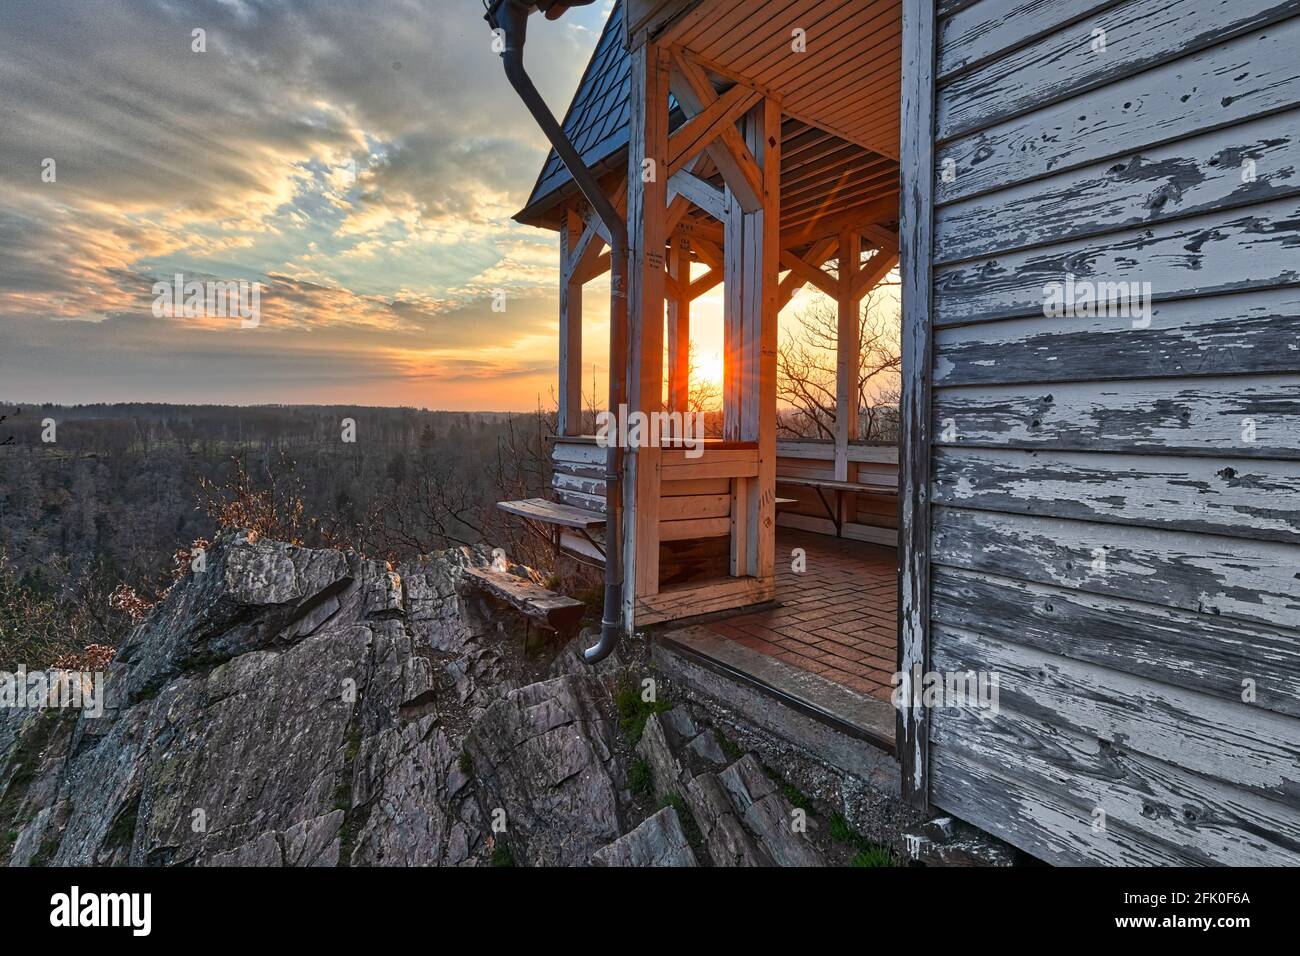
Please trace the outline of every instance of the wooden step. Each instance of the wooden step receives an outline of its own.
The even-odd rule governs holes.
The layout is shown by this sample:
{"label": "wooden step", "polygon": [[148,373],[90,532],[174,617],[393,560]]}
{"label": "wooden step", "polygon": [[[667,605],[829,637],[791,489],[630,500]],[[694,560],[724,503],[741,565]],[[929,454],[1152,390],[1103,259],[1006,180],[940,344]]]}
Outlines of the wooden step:
{"label": "wooden step", "polygon": [[504,511],[525,518],[549,524],[586,530],[603,526],[607,522],[604,515],[565,504],[554,502],[540,498],[533,498],[515,501],[498,502],[497,506]]}
{"label": "wooden step", "polygon": [[582,602],[553,592],[523,577],[504,571],[487,568],[469,568],[464,571],[470,582],[493,597],[508,604],[545,627],[559,631],[571,630],[580,623],[587,608]]}

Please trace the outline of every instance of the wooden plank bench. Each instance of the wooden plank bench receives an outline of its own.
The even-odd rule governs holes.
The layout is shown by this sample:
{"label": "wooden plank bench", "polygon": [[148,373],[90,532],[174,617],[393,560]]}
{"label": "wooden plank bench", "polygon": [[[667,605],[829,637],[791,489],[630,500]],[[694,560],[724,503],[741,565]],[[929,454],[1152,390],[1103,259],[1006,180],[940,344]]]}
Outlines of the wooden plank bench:
{"label": "wooden plank bench", "polygon": [[[778,475],[776,479],[777,484],[785,484],[814,489],[835,526],[837,536],[842,534],[841,511],[840,506],[843,494],[860,494],[887,497],[897,497],[898,493],[897,479],[876,483],[805,477],[785,477]],[[827,498],[824,491],[832,491],[836,494],[834,508]]]}
{"label": "wooden plank bench", "polygon": [[585,616],[586,608],[582,602],[553,592],[528,579],[509,572],[487,568],[468,568],[464,571],[470,583],[494,598],[507,604],[544,627],[555,631],[564,632],[575,628]]}
{"label": "wooden plank bench", "polygon": [[[593,529],[605,527],[606,520],[603,514],[581,508],[561,502],[554,502],[540,497],[513,501],[497,502],[498,507],[507,513],[550,526],[553,530],[550,534],[552,546],[558,549],[563,545],[599,563],[604,561],[604,548],[590,533]],[[572,545],[566,544],[562,533],[563,529],[570,529]]]}
{"label": "wooden plank bench", "polygon": [[547,524],[578,529],[585,531],[605,525],[605,515],[572,506],[539,498],[532,498],[516,501],[498,502],[497,506],[506,512]]}

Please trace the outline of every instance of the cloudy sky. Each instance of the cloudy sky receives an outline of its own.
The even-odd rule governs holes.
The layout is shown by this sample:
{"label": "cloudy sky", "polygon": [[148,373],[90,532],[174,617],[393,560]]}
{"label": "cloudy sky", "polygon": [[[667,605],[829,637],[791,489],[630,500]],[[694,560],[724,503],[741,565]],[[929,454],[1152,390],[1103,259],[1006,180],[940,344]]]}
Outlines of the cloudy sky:
{"label": "cloudy sky", "polygon": [[[528,408],[549,395],[555,369],[557,244],[554,234],[511,224],[545,158],[544,140],[504,80],[478,0],[5,0],[0,5],[0,400],[75,402],[138,400],[244,404],[270,402],[395,404],[464,409]],[[562,113],[594,46],[609,3],[599,3],[530,30],[528,64],[553,109]],[[178,273],[189,279],[256,280],[267,284],[256,329],[222,318],[155,317],[153,283]],[[595,283],[588,295],[588,356],[599,361],[607,334],[602,295]],[[507,292],[505,313],[491,311],[496,289]],[[195,29],[206,31],[206,52],[193,51]]]}

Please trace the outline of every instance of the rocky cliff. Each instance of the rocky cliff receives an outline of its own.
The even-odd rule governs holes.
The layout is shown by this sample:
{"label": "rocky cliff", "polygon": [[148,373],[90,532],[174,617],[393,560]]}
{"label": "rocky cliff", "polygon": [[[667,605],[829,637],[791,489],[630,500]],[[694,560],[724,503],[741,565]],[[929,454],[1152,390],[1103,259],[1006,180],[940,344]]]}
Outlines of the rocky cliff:
{"label": "rocky cliff", "polygon": [[[12,865],[474,865],[509,862],[525,865],[668,865],[819,862],[812,844],[787,832],[790,808],[751,757],[729,763],[684,711],[652,718],[638,757],[633,748],[645,721],[621,719],[614,697],[621,662],[586,668],[571,647],[529,652],[522,621],[465,586],[463,569],[491,562],[487,550],[452,550],[393,568],[346,553],[309,550],[229,532],[132,634],[104,678],[107,707],[101,717],[60,709],[0,711],[0,854]],[[655,796],[632,769],[653,769]]]}

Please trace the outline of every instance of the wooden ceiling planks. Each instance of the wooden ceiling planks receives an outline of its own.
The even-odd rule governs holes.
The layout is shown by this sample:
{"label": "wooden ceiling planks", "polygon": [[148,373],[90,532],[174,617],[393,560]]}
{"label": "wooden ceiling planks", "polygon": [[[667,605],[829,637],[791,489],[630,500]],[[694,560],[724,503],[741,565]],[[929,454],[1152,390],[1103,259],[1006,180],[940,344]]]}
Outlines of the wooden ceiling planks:
{"label": "wooden ceiling planks", "polygon": [[[671,43],[682,46],[721,75],[745,79],[758,88],[774,91],[781,96],[786,113],[881,155],[898,158],[901,55],[901,2],[894,0],[711,0],[696,7],[669,30]],[[795,28],[806,30],[806,52],[796,52],[791,48]]]}
{"label": "wooden ceiling planks", "polygon": [[[898,163],[795,120],[787,120],[783,125],[782,188],[782,231],[795,230],[826,214],[869,202],[897,191]],[[701,177],[719,189],[722,185],[722,177],[714,171],[711,175]],[[694,209],[690,216],[698,221],[704,214]],[[787,154],[784,144],[793,144],[794,148]],[[885,221],[892,220],[895,215],[885,215]]]}
{"label": "wooden ceiling planks", "polygon": [[[675,21],[658,40],[679,49],[711,77],[711,84],[726,97],[731,83],[740,82],[764,95],[778,95],[786,115],[781,128],[782,234],[805,242],[820,237],[822,221],[843,220],[855,210],[866,210],[883,224],[897,219],[886,198],[897,192],[901,55],[900,0],[706,0]],[[538,205],[522,220],[552,226],[556,208],[573,198],[571,183],[551,200],[535,194]],[[681,221],[684,227],[710,232],[718,223],[693,206]],[[719,188],[723,183],[715,165],[706,159],[692,165],[695,175]],[[807,31],[807,51],[798,54],[790,47],[796,27]]]}

